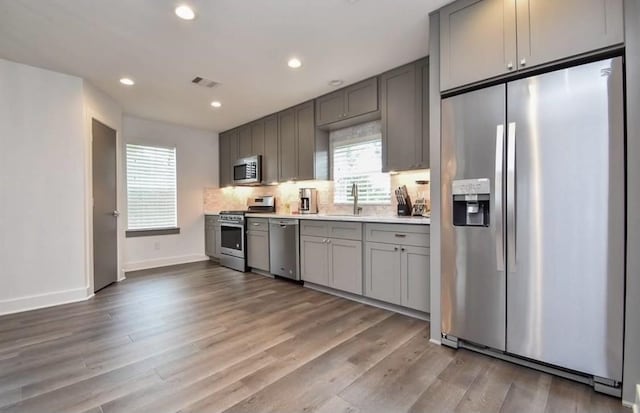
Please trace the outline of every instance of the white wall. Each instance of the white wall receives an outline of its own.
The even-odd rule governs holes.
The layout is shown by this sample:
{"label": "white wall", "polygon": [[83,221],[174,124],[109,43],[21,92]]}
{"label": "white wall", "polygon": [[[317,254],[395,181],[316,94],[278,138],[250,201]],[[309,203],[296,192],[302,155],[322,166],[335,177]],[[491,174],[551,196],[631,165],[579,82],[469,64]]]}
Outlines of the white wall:
{"label": "white wall", "polygon": [[85,263],[85,134],[83,119],[83,90],[82,79],[0,59],[0,314],[87,298]]}
{"label": "white wall", "polygon": [[[131,143],[168,146],[177,146],[177,166],[178,224],[181,234],[127,238],[125,243],[124,262],[125,271],[203,260],[207,259],[204,253],[204,213],[203,191],[205,187],[218,186],[218,137],[215,133],[157,121],[147,120],[125,115],[123,119],[123,134],[125,143]],[[126,226],[126,212],[123,220]],[[126,169],[124,175],[126,180]]]}

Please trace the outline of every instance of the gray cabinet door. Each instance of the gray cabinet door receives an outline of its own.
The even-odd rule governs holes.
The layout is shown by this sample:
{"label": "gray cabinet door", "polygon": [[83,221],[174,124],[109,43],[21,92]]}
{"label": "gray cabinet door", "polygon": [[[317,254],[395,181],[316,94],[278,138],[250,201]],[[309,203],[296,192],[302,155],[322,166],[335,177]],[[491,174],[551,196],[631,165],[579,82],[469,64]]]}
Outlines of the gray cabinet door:
{"label": "gray cabinet door", "polygon": [[401,305],[417,310],[425,312],[430,312],[429,304],[430,302],[430,279],[429,275],[430,267],[430,262],[429,249],[419,247],[401,246],[401,271],[402,293]]}
{"label": "gray cabinet door", "polygon": [[219,186],[224,187],[229,185],[231,180],[231,172],[230,149],[230,134],[226,132],[219,135]]}
{"label": "gray cabinet door", "polygon": [[251,134],[251,155],[262,155],[264,158],[265,148],[265,121],[261,119],[250,124]]}
{"label": "gray cabinet door", "polygon": [[320,97],[316,99],[316,115],[317,125],[324,125],[338,121],[344,117],[345,111],[345,99],[344,90],[339,90],[339,91]]}
{"label": "gray cabinet door", "polygon": [[[446,90],[498,76],[516,69],[516,19],[515,0],[459,0],[440,10],[441,90]],[[548,2],[564,3],[564,1],[550,0]],[[571,3],[580,3],[580,0],[575,0]]]}
{"label": "gray cabinet door", "polygon": [[409,64],[381,75],[381,85],[383,153],[382,158],[384,171],[396,171],[413,169],[417,166],[422,150],[422,116],[418,109],[421,103],[421,93],[418,87],[418,76],[415,64]]}
{"label": "gray cabinet door", "polygon": [[345,88],[344,91],[344,118],[348,118],[364,114],[378,110],[378,77],[366,80]]}
{"label": "gray cabinet door", "polygon": [[205,216],[205,254],[210,257],[216,257],[216,247],[215,249],[216,241],[215,233],[217,217],[213,216]]}
{"label": "gray cabinet door", "polygon": [[336,289],[352,293],[361,295],[363,291],[362,256],[362,242],[358,241],[337,239],[328,239],[329,248],[328,253],[330,281],[330,286]]}
{"label": "gray cabinet door", "polygon": [[297,153],[296,130],[296,118],[294,109],[289,109],[278,113],[278,127],[279,131],[278,135],[279,157],[279,181],[285,181],[295,179],[297,175],[297,168],[298,164]]}
{"label": "gray cabinet door", "polygon": [[235,129],[228,132],[229,146],[229,160],[230,168],[229,166],[230,174],[230,180],[229,184],[233,184],[232,166],[235,161],[240,158],[239,153],[239,129]]}
{"label": "gray cabinet door", "polygon": [[267,271],[270,270],[269,245],[269,231],[261,231],[247,230],[247,265],[251,268]]}
{"label": "gray cabinet door", "polygon": [[420,149],[417,153],[421,154],[417,167],[420,168],[430,168],[430,142],[429,135],[430,131],[429,96],[429,59],[427,58],[418,62],[416,66],[417,74],[420,81],[421,101],[419,108],[419,116],[421,120],[421,132]]}
{"label": "gray cabinet door", "polygon": [[401,304],[401,276],[400,272],[401,264],[401,255],[400,248],[395,245],[367,242],[365,249],[365,295],[372,298],[399,305]]}
{"label": "gray cabinet door", "polygon": [[215,225],[215,248],[214,257],[219,259],[221,255],[221,227],[219,223]]}
{"label": "gray cabinet door", "polygon": [[309,180],[314,179],[315,136],[314,103],[311,101],[295,107],[296,119],[296,127],[297,145],[298,151],[297,155],[298,165],[298,170],[295,177],[299,180]]}
{"label": "gray cabinet door", "polygon": [[264,148],[262,164],[263,180],[264,183],[273,183],[278,181],[278,119],[276,114],[264,119]]}
{"label": "gray cabinet door", "polygon": [[323,238],[308,236],[300,236],[300,243],[301,269],[301,279],[318,285],[329,286],[328,244],[327,239]]}
{"label": "gray cabinet door", "polygon": [[519,0],[517,10],[517,25],[518,67],[522,68],[549,62],[623,43],[624,39],[623,0]]}
{"label": "gray cabinet door", "polygon": [[239,135],[239,144],[238,148],[239,152],[239,158],[248,156],[253,155],[252,150],[252,142],[251,125],[245,125],[240,127],[238,131]]}

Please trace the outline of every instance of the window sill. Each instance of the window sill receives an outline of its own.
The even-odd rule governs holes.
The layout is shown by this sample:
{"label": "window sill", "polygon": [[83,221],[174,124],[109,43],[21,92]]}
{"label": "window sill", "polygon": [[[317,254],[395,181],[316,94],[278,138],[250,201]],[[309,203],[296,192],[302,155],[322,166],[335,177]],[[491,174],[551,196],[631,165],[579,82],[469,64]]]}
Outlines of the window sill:
{"label": "window sill", "polygon": [[126,238],[135,237],[155,236],[164,235],[172,235],[181,233],[179,227],[174,228],[168,228],[150,229],[128,230],[126,232]]}
{"label": "window sill", "polygon": [[[389,207],[393,206],[392,203],[364,203],[360,202],[359,201],[358,206],[363,207]],[[341,202],[334,202],[333,205],[336,206],[353,206],[353,202],[345,202],[347,203]]]}

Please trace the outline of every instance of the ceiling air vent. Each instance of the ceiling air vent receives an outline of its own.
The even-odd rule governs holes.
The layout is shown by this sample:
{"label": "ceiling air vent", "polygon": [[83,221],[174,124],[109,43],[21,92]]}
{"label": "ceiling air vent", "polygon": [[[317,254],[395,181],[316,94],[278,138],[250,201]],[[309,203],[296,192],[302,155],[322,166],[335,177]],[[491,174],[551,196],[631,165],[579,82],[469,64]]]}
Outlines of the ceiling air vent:
{"label": "ceiling air vent", "polygon": [[220,83],[201,77],[195,77],[192,81],[194,84],[208,88],[212,88],[218,85]]}

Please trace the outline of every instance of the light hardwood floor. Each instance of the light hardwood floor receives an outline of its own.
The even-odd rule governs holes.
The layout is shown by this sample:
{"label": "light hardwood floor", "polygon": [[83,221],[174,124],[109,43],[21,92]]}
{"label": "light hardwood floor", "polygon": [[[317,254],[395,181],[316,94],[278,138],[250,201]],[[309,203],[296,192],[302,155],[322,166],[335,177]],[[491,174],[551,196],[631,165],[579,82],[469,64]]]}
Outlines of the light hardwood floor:
{"label": "light hardwood floor", "polygon": [[621,406],[620,400],[597,394],[586,386],[463,350],[455,351],[429,343],[428,323],[303,288],[298,285],[253,274],[242,274],[208,263],[200,263],[129,274],[126,281],[104,289],[89,301],[0,317],[0,411],[7,412],[267,412],[439,412],[443,411],[566,412],[572,411],[629,412]]}

